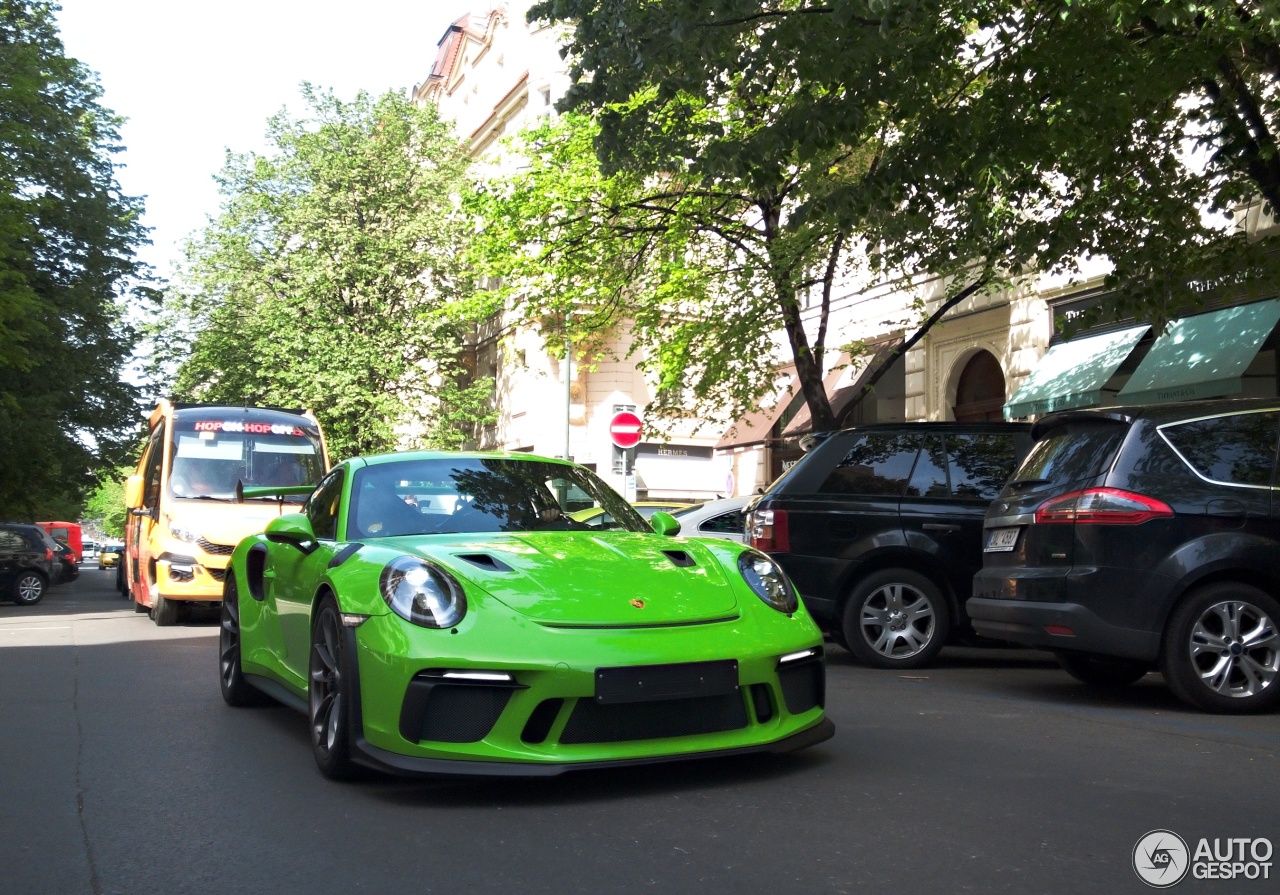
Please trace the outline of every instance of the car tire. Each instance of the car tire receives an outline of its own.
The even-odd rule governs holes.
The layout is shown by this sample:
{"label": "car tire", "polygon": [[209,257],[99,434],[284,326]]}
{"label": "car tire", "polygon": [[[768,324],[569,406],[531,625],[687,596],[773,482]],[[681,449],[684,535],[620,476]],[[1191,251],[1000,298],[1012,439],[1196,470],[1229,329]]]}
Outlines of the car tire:
{"label": "car tire", "polygon": [[1280,703],[1280,602],[1265,592],[1245,583],[1222,582],[1195,589],[1178,603],[1166,627],[1161,657],[1161,670],[1174,693],[1185,702],[1208,712],[1240,714],[1266,712]]}
{"label": "car tire", "polygon": [[855,586],[844,608],[842,629],[845,642],[855,657],[868,666],[887,669],[911,669],[926,666],[934,660],[946,641],[950,627],[950,611],[945,596],[934,582],[919,573],[903,569],[885,569],[868,576]]}
{"label": "car tire", "polygon": [[1062,669],[1078,681],[1095,689],[1117,689],[1132,685],[1154,669],[1151,662],[1091,653],[1061,650],[1053,652]]}
{"label": "car tire", "polygon": [[43,597],[48,586],[47,580],[40,572],[32,570],[25,570],[17,575],[12,584],[12,598],[17,605],[30,606],[39,603]]}
{"label": "car tire", "polygon": [[357,769],[350,756],[351,730],[350,684],[346,671],[354,663],[347,661],[344,630],[336,600],[327,594],[320,602],[313,619],[309,667],[308,717],[313,753],[318,767],[324,776],[334,780],[348,780],[355,776]]}
{"label": "car tire", "polygon": [[219,655],[220,688],[225,702],[232,707],[251,707],[264,705],[270,701],[266,695],[248,682],[244,675],[241,663],[241,635],[237,588],[233,577],[229,574],[224,587],[220,616]]}
{"label": "car tire", "polygon": [[153,598],[150,614],[153,621],[159,627],[172,626],[178,623],[180,606],[178,602],[167,599],[157,591]]}

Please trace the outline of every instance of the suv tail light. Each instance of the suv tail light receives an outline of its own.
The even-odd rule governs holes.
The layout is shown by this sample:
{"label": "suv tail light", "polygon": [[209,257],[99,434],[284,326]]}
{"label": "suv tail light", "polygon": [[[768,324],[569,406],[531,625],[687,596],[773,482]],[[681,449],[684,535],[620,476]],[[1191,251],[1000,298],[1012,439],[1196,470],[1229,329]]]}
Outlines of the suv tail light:
{"label": "suv tail light", "polygon": [[1115,488],[1091,488],[1072,492],[1053,498],[1040,505],[1035,512],[1035,522],[1042,524],[1090,524],[1135,525],[1157,518],[1174,516],[1172,508],[1163,502],[1147,496]]}
{"label": "suv tail light", "polygon": [[52,561],[54,557],[53,549],[46,547],[46,561]]}
{"label": "suv tail light", "polygon": [[749,532],[750,545],[754,548],[765,552],[784,553],[790,552],[789,536],[786,510],[766,510],[753,511]]}

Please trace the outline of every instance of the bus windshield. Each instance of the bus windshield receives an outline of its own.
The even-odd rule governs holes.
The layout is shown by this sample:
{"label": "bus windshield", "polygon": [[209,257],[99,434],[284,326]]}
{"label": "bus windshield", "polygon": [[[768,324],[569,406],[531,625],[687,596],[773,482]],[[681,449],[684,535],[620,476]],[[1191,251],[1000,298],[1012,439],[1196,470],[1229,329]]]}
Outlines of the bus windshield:
{"label": "bus windshield", "polygon": [[[313,429],[291,423],[252,422],[224,423],[220,421],[196,419],[178,422],[174,428],[169,493],[176,498],[216,500],[235,500],[237,485],[255,486],[316,484],[324,473],[320,435]],[[292,495],[285,500],[301,503],[306,496]]]}

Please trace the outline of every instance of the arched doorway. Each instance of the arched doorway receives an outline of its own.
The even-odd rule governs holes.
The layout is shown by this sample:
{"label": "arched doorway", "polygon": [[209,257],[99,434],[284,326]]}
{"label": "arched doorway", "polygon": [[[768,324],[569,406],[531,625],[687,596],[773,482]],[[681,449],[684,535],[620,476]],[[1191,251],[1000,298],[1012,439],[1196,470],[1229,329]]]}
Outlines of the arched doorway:
{"label": "arched doorway", "polygon": [[1003,409],[1006,399],[1004,374],[998,360],[988,351],[980,350],[968,360],[959,377],[953,414],[955,421],[968,422],[999,421],[1003,419]]}

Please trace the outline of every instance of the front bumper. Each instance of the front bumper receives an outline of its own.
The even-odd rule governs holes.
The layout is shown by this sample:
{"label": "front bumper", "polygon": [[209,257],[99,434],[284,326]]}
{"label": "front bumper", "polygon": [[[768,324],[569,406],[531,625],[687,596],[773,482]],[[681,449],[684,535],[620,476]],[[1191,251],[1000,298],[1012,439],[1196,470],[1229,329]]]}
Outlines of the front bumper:
{"label": "front bumper", "polygon": [[157,557],[155,573],[157,588],[166,600],[194,602],[221,602],[228,556],[208,556],[202,553],[195,555],[166,552]]}
{"label": "front bumper", "polygon": [[[526,631],[523,640],[509,640],[498,654],[439,659],[440,641],[449,632],[411,631],[405,643],[406,625],[393,616],[379,616],[347,632],[351,660],[353,758],[364,765],[393,774],[553,776],[572,770],[800,749],[830,738],[835,728],[825,716],[825,672],[821,645],[811,624],[793,625],[793,636],[751,651],[734,651],[730,644],[744,640],[740,626],[727,623],[648,631]],[[703,697],[660,698],[602,705],[596,696],[597,671],[602,668],[727,661],[736,659],[738,676],[734,690]],[[512,684],[439,686],[442,669],[508,674]],[[779,665],[781,657],[812,651],[809,657]],[[557,657],[562,661],[541,659],[537,646]]]}

